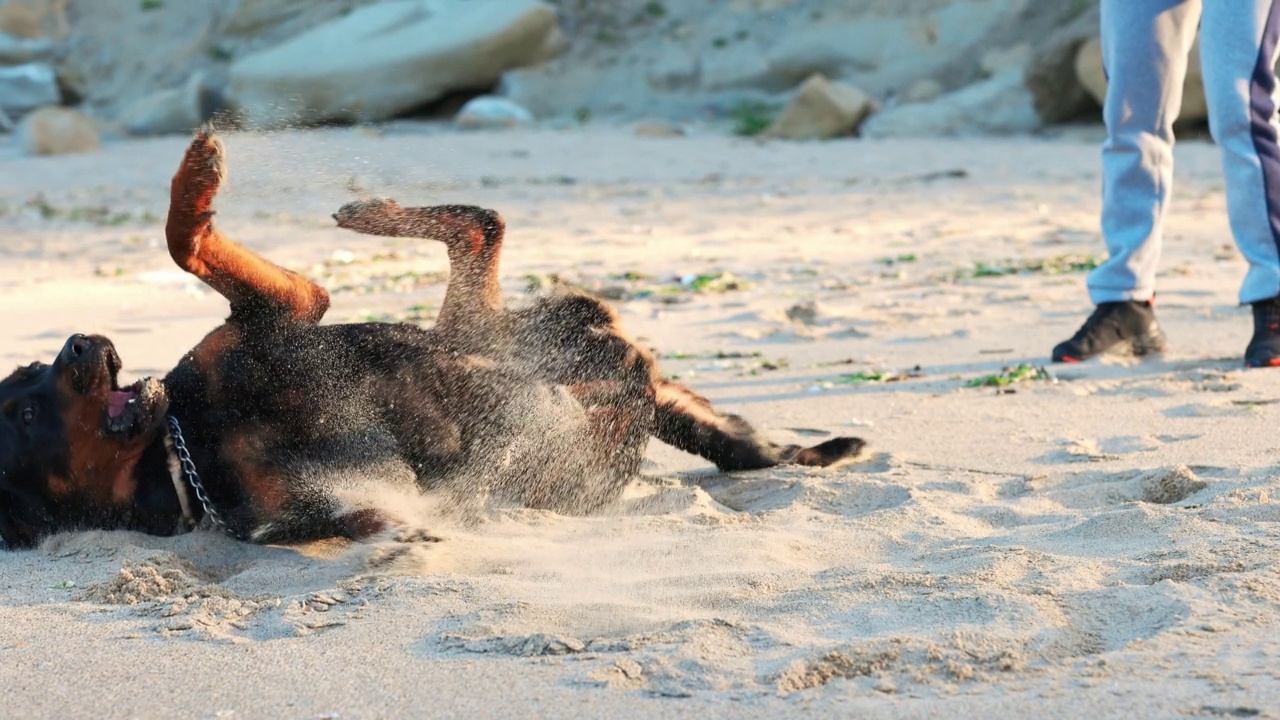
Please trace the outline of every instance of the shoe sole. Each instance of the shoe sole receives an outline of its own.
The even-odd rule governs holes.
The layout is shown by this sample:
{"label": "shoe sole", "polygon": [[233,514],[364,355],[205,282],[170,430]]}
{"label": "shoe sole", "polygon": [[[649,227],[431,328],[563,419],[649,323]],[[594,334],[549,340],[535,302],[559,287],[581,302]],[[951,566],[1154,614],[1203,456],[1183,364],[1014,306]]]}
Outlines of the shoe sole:
{"label": "shoe sole", "polygon": [[[1052,358],[1052,362],[1070,364],[1081,363],[1090,358],[1110,354],[1114,354],[1122,356],[1129,355],[1135,357],[1143,357],[1164,354],[1166,347],[1166,339],[1162,331],[1158,331],[1131,340],[1127,345],[1122,342],[1098,354],[1085,358],[1066,355]],[[1280,357],[1276,361],[1280,367]]]}
{"label": "shoe sole", "polygon": [[1270,358],[1263,362],[1245,360],[1245,367],[1248,368],[1258,369],[1276,367],[1280,367],[1280,358]]}

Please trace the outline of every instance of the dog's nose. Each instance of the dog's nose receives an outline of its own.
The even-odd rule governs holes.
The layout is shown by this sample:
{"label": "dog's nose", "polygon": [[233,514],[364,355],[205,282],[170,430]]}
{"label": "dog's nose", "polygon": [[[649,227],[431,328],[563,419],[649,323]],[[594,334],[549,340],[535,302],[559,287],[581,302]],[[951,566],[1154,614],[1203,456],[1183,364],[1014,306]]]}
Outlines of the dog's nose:
{"label": "dog's nose", "polygon": [[68,338],[61,353],[64,363],[74,363],[88,356],[93,347],[93,340],[82,334],[76,334]]}

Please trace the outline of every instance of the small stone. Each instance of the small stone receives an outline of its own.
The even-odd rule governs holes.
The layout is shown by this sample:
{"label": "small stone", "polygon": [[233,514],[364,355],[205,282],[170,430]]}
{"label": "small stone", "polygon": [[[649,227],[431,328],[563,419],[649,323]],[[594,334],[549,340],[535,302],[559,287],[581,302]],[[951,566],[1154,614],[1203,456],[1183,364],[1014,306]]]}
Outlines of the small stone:
{"label": "small stone", "polygon": [[617,285],[611,285],[602,287],[595,291],[595,294],[604,299],[613,300],[625,300],[628,296],[628,291],[625,286]]}
{"label": "small stone", "polygon": [[455,123],[459,128],[468,130],[503,129],[529,125],[534,122],[534,117],[527,109],[510,100],[493,96],[480,96],[468,101],[455,117]]}
{"label": "small stone", "polygon": [[687,133],[684,128],[678,124],[669,122],[659,121],[646,121],[638,124],[635,129],[635,133],[636,137],[647,138],[664,138],[681,137]]}
{"label": "small stone", "polygon": [[50,106],[34,111],[22,119],[16,131],[17,145],[30,155],[57,155],[90,152],[100,148],[100,139],[94,122],[84,114],[74,109]]}
{"label": "small stone", "polygon": [[859,89],[837,82],[831,81],[819,74],[815,74],[803,83],[781,115],[764,131],[763,136],[797,140],[824,139],[852,134],[864,120],[879,108],[878,103]]}

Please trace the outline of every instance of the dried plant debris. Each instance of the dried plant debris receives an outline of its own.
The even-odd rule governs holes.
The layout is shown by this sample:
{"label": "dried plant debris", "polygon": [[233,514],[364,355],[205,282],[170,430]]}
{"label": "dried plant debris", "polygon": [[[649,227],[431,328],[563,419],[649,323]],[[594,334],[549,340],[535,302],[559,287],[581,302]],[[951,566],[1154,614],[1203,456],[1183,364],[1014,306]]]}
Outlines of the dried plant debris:
{"label": "dried plant debris", "polygon": [[[682,374],[685,378],[704,371],[736,370],[738,375],[758,376],[764,372],[771,372],[790,368],[790,361],[785,358],[768,358],[761,352],[750,353],[719,351],[711,353],[690,353],[678,351],[664,353],[655,353],[661,360],[684,361],[700,360],[705,362],[696,365],[690,370]],[[667,379],[677,379],[681,376],[672,376]]]}
{"label": "dried plant debris", "polygon": [[1058,275],[1091,271],[1099,266],[1103,260],[1093,255],[1067,254],[1046,258],[1015,261],[985,262],[977,262],[972,267],[957,269],[944,279],[955,281],[979,278],[1034,274]]}
{"label": "dried plant debris", "polygon": [[1045,368],[1025,363],[1014,366],[1006,366],[999,373],[977,377],[966,382],[964,387],[991,387],[1002,388],[1015,383],[1031,381],[1046,381],[1056,383],[1058,379]]}
{"label": "dried plant debris", "polygon": [[46,199],[41,193],[15,207],[0,202],[0,217],[33,214],[46,221],[64,221],[84,223],[100,226],[116,226],[130,224],[155,224],[160,222],[160,217],[148,210],[136,212],[121,211],[109,205],[100,205],[65,207],[56,205]]}
{"label": "dried plant debris", "polygon": [[531,273],[523,276],[526,293],[542,294],[560,285],[574,287],[610,300],[627,300],[646,299],[665,304],[676,304],[689,302],[695,294],[714,294],[745,290],[752,287],[752,282],[728,272],[712,271],[679,275],[673,275],[657,278],[635,271],[609,274],[604,278],[581,277],[570,279],[555,273],[544,275]]}
{"label": "dried plant debris", "polygon": [[860,385],[870,383],[890,383],[923,377],[923,372],[921,366],[916,366],[909,370],[897,372],[872,370],[853,373],[842,375],[834,382],[847,385]]}
{"label": "dried plant debris", "polygon": [[399,312],[382,312],[364,311],[355,316],[351,321],[366,323],[372,322],[383,323],[419,323],[433,320],[435,316],[431,306],[423,304],[415,304]]}
{"label": "dried plant debris", "polygon": [[918,261],[918,256],[914,253],[906,253],[891,257],[880,258],[876,262],[888,266],[892,266],[896,264],[914,263]]}

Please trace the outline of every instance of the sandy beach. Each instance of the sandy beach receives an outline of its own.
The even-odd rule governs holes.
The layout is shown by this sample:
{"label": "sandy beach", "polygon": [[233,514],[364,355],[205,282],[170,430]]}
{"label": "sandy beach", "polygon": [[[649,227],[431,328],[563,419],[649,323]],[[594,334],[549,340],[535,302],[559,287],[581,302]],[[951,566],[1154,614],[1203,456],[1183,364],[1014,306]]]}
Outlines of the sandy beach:
{"label": "sandy beach", "polygon": [[[444,293],[444,248],[336,230],[329,214],[349,199],[386,195],[406,204],[470,203],[498,209],[508,222],[503,287],[513,304],[560,278],[612,297],[627,327],[661,356],[663,369],[782,442],[858,434],[871,447],[862,462],[831,470],[782,469],[722,476],[702,460],[653,443],[645,473],[616,508],[593,518],[497,507],[473,523],[439,514],[430,499],[388,495],[380,501],[447,538],[409,551],[379,544],[257,548],[204,532],[176,538],[93,532],[55,536],[35,551],[0,553],[0,717],[196,718],[575,717],[1280,717],[1280,579],[1279,372],[1242,370],[1251,314],[1235,298],[1246,265],[1230,243],[1218,150],[1203,141],[1181,143],[1157,306],[1172,347],[1159,359],[1112,358],[1035,372],[1090,311],[1083,271],[1101,259],[1097,128],[1046,138],[762,143],[695,126],[687,137],[639,138],[627,125],[460,134],[442,126],[403,122],[387,126],[226,135],[231,182],[219,199],[220,226],[232,237],[323,282],[334,294],[328,322],[381,319],[429,323]],[[128,377],[162,373],[225,315],[225,301],[174,268],[162,244],[168,185],[186,138],[111,142],[99,153],[32,160],[0,145],[0,364],[49,359],[71,332],[105,333],[117,343]],[[982,381],[1025,363],[1024,380],[997,387]]]}

